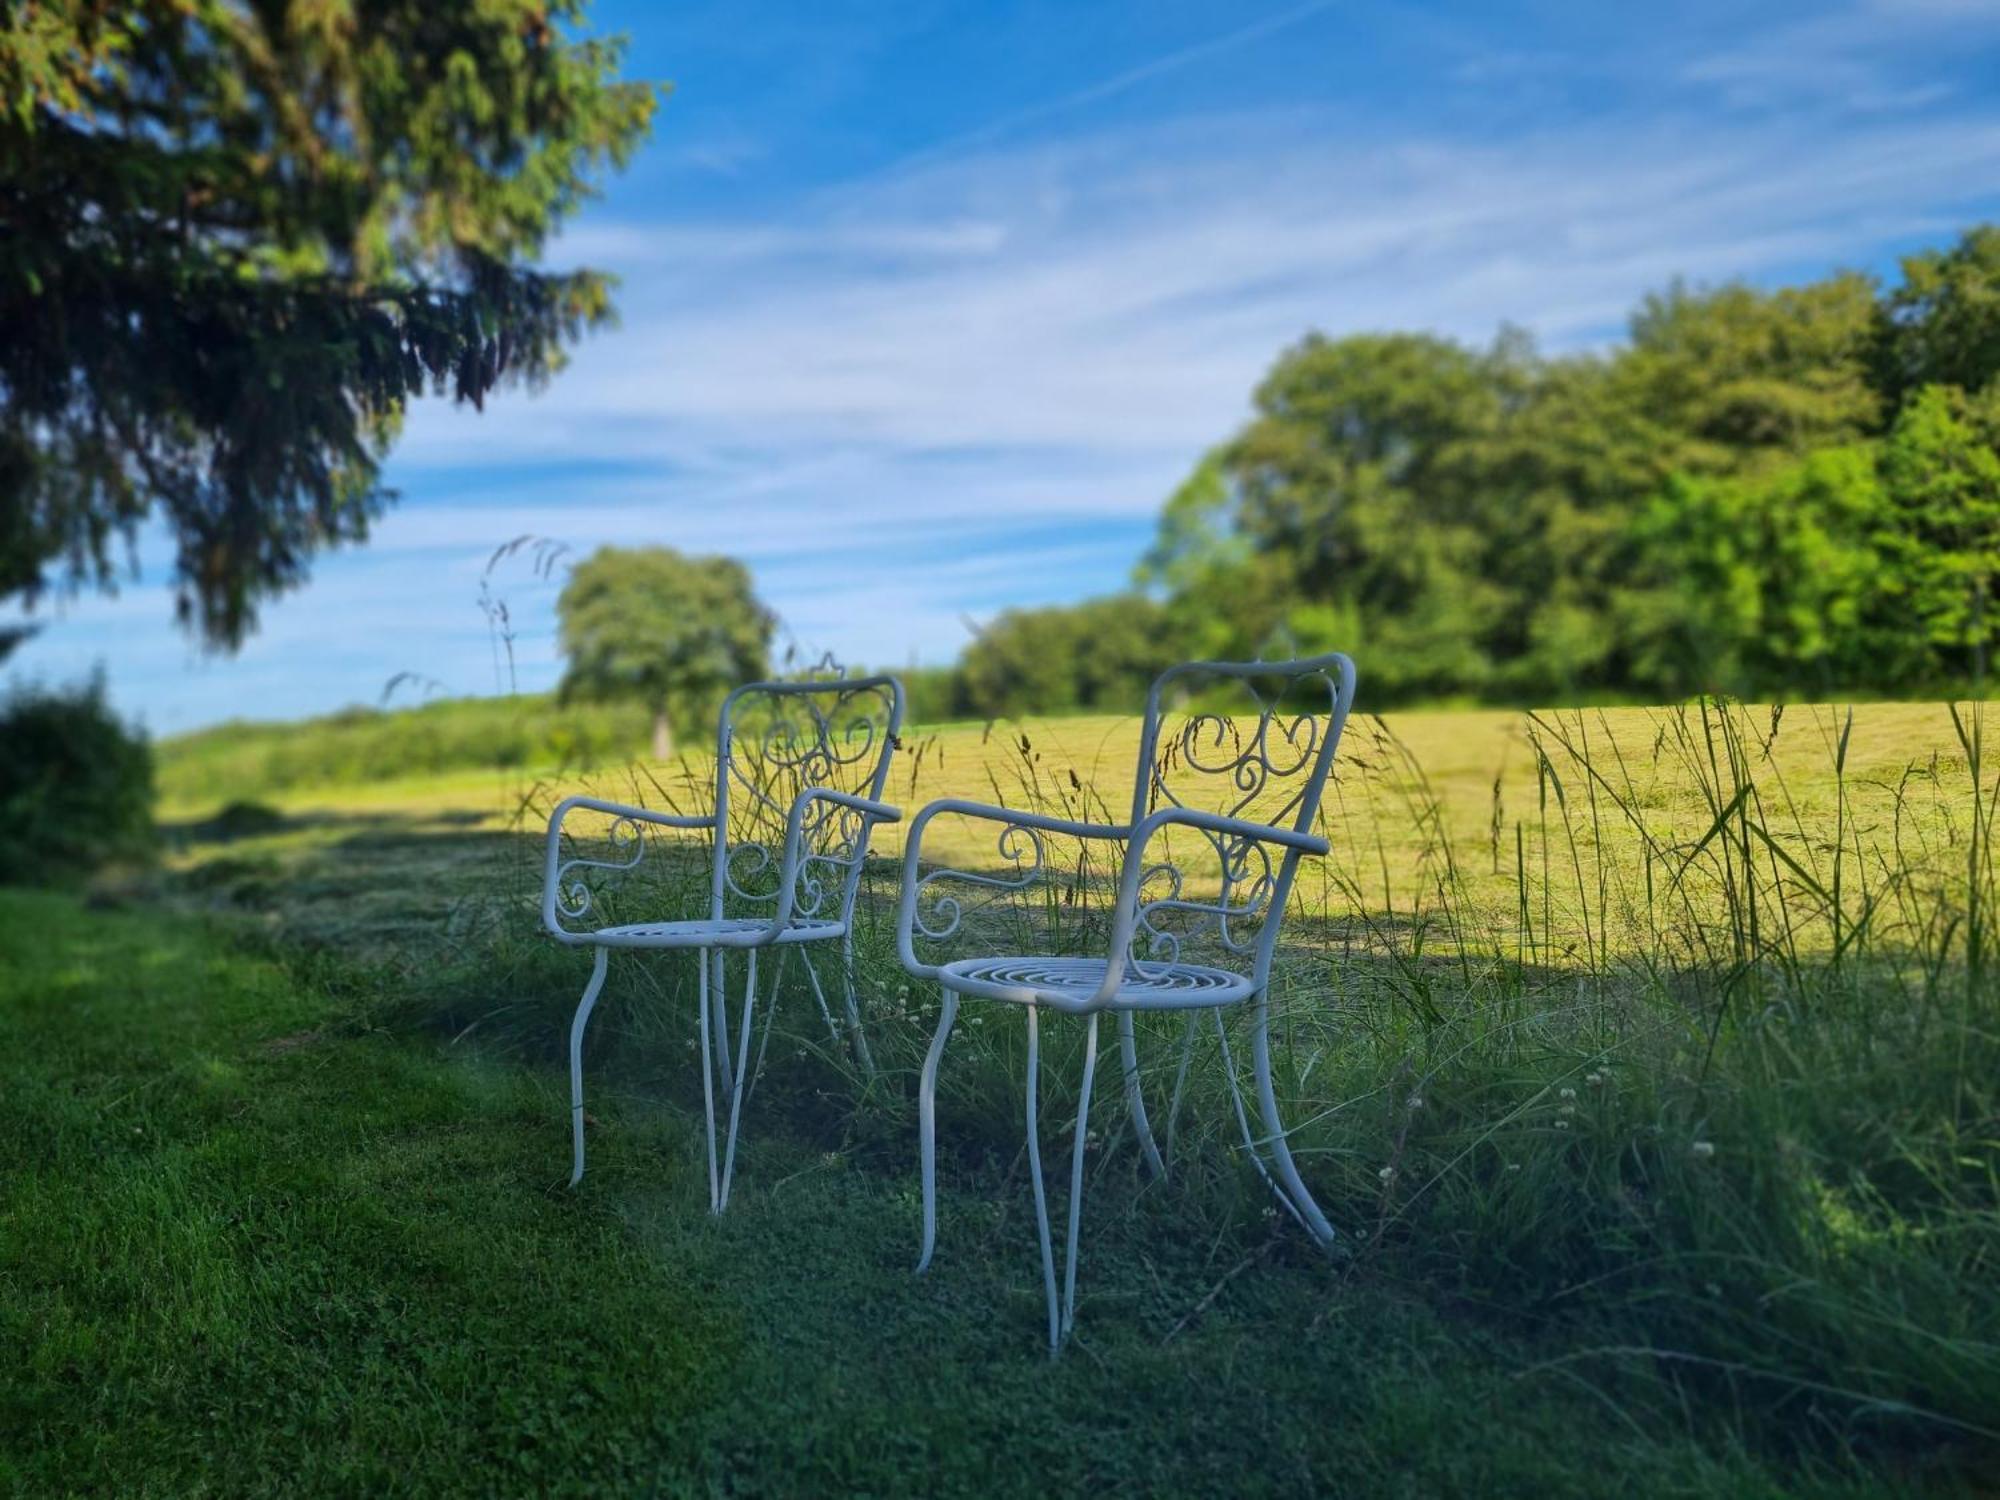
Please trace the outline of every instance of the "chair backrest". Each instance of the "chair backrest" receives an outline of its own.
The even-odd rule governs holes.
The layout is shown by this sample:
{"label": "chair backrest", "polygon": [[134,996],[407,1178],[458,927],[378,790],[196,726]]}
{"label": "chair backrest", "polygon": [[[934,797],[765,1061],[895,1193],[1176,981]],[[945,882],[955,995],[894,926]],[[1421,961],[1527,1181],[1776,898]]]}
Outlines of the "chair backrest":
{"label": "chair backrest", "polygon": [[[1280,662],[1187,662],[1168,669],[1154,682],[1148,697],[1131,812],[1135,824],[1163,806],[1178,806],[1311,832],[1356,689],[1355,664],[1341,653]],[[1181,898],[1181,872],[1163,860],[1163,894],[1147,902],[1153,918],[1178,910],[1212,919],[1225,947],[1268,960],[1300,856],[1296,851],[1275,851],[1267,844],[1205,835],[1222,889],[1214,901]]]}
{"label": "chair backrest", "polygon": [[[717,833],[712,881],[712,915],[771,916],[777,903],[788,818],[799,793],[814,786],[879,800],[886,784],[905,706],[899,680],[881,675],[860,678],[830,677],[746,684],[729,694],[720,713],[716,778]],[[793,916],[849,921],[872,823],[853,810],[818,800],[806,812]]]}

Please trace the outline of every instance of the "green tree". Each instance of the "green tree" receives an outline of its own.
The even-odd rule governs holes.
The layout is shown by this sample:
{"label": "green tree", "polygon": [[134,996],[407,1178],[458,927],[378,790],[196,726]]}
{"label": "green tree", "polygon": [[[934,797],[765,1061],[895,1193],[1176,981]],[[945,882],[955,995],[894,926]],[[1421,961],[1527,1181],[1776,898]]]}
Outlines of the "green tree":
{"label": "green tree", "polygon": [[1164,507],[1153,542],[1134,569],[1134,583],[1156,600],[1169,601],[1176,635],[1190,656],[1218,659],[1274,637],[1287,626],[1295,585],[1285,559],[1275,551],[1258,551],[1238,523],[1237,504],[1240,488],[1232,480],[1229,451],[1220,447],[1205,456]]}
{"label": "green tree", "polygon": [[1678,630],[1680,591],[1660,583],[1641,520],[1677,474],[1691,481],[1763,475],[1881,432],[1883,400],[1875,382],[1883,334],[1872,282],[1845,272],[1805,287],[1766,292],[1738,285],[1698,293],[1678,286],[1641,304],[1626,345],[1608,354],[1547,359],[1513,329],[1482,351],[1421,334],[1309,339],[1283,355],[1257,391],[1255,419],[1212,453],[1169,502],[1139,579],[1202,621],[1226,621],[1232,648],[1344,646],[1370,655],[1370,691],[1385,699],[1455,693],[1531,699],[1628,688],[1658,667],[1662,642]]}
{"label": "green tree", "polygon": [[1185,486],[1168,513],[1143,577],[1181,588],[1175,606],[1200,622],[1228,621],[1235,652],[1290,646],[1313,650],[1334,630],[1346,647],[1371,652],[1375,689],[1389,695],[1451,690],[1482,681],[1487,673],[1479,638],[1508,601],[1476,565],[1484,543],[1478,497],[1457,482],[1453,453],[1501,420],[1504,394],[1493,357],[1426,335],[1386,335],[1329,340],[1312,336],[1282,356],[1256,392],[1256,418]]}
{"label": "green tree", "polygon": [[563,701],[637,699],[654,712],[653,754],[663,760],[672,753],[672,725],[708,710],[735,684],[765,677],[774,618],[754,596],[750,575],[741,563],[722,556],[690,557],[667,548],[624,549],[604,547],[574,568],[558,599],[559,645],[569,662],[558,692]]}
{"label": "green tree", "polygon": [[1876,539],[1890,569],[1896,609],[1906,635],[1935,649],[1935,673],[1984,679],[1988,650],[2000,630],[2000,608],[1995,607],[1994,584],[2000,566],[2000,399],[1972,400],[1953,386],[1932,385],[1921,388],[1905,405],[1885,446],[1882,469],[1894,515]]}
{"label": "green tree", "polygon": [[1731,472],[1767,455],[1786,462],[1819,447],[1839,445],[1880,432],[1884,408],[1874,380],[1879,364],[1880,323],[1875,282],[1860,273],[1842,272],[1805,286],[1766,292],[1738,283],[1697,292],[1678,285],[1645,299],[1631,321],[1629,344],[1615,359],[1615,377],[1631,403],[1646,411],[1681,450],[1666,455],[1674,468],[1689,472]]}
{"label": "green tree", "polygon": [[112,584],[116,546],[156,513],[175,546],[178,615],[210,646],[235,647],[255,625],[259,602],[302,581],[321,547],[361,541],[389,499],[378,470],[410,398],[432,388],[476,404],[505,381],[539,382],[560,366],[564,345],[610,314],[605,277],[532,268],[548,234],[588,194],[596,171],[623,163],[647,130],[657,90],[617,79],[621,44],[581,34],[584,0],[373,0],[355,5],[208,0],[23,2],[0,6],[0,597],[33,602],[53,587]]}
{"label": "green tree", "polygon": [[988,718],[1093,709],[1132,711],[1142,699],[1155,675],[1186,654],[1174,618],[1160,603],[1136,593],[1089,599],[1076,606],[1006,610],[964,651],[959,676],[964,706],[971,714]]}
{"label": "green tree", "polygon": [[1930,384],[1952,385],[1968,392],[1979,392],[2000,376],[2000,226],[1984,225],[1968,230],[1952,248],[1915,254],[1902,260],[1903,282],[1885,301],[1889,327],[1889,381],[1898,396]]}
{"label": "green tree", "polygon": [[1880,539],[1891,518],[1873,447],[1854,445],[1817,452],[1795,465],[1756,477],[1698,478],[1676,475],[1640,519],[1638,530],[1649,572],[1620,606],[1633,648],[1632,684],[1670,693],[1723,691],[1752,696],[1810,687],[1837,689],[1879,684],[1885,671],[1877,630],[1888,580]]}

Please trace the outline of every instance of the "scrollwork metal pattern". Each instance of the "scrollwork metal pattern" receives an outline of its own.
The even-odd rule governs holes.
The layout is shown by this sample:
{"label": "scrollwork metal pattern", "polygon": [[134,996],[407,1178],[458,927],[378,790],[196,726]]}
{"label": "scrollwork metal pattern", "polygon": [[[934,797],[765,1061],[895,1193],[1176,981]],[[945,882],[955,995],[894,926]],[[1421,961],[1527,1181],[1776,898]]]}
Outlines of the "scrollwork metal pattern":
{"label": "scrollwork metal pattern", "polygon": [[[1191,807],[1280,827],[1298,821],[1309,797],[1317,798],[1322,750],[1340,707],[1338,685],[1326,671],[1316,670],[1261,679],[1254,675],[1192,676],[1183,686],[1192,694],[1237,694],[1245,700],[1241,715],[1221,711],[1228,705],[1205,702],[1175,725],[1157,721],[1149,727],[1150,764],[1142,767],[1143,794],[1135,803],[1135,819],[1166,805]],[[1134,964],[1178,961],[1184,936],[1165,925],[1175,917],[1193,917],[1192,933],[1211,932],[1224,952],[1242,957],[1254,952],[1278,882],[1270,847],[1255,839],[1177,828],[1179,837],[1198,836],[1218,889],[1214,900],[1183,894],[1188,882],[1182,861],[1161,860],[1146,872],[1153,888],[1166,881],[1166,894],[1141,901],[1132,949]]]}
{"label": "scrollwork metal pattern", "polygon": [[1026,825],[1010,823],[1002,825],[995,841],[1005,874],[938,868],[916,882],[912,921],[915,934],[933,943],[945,943],[957,935],[967,914],[962,898],[948,891],[934,892],[932,888],[942,882],[981,887],[996,893],[989,901],[1029,889],[1043,878],[1047,869],[1045,841],[1040,831]]}
{"label": "scrollwork metal pattern", "polygon": [[[720,861],[722,891],[732,902],[758,909],[776,903],[789,815],[798,796],[813,786],[867,796],[874,793],[883,756],[894,747],[895,698],[890,685],[827,676],[806,693],[751,692],[738,702],[724,740],[728,835]],[[838,914],[867,845],[867,820],[853,810],[830,802],[809,803],[802,822],[793,911],[798,917]]]}
{"label": "scrollwork metal pattern", "polygon": [[595,898],[589,886],[580,879],[572,880],[569,872],[580,869],[594,869],[620,873],[634,869],[642,862],[646,852],[646,836],[639,823],[628,817],[618,817],[612,821],[604,837],[616,849],[631,848],[631,857],[623,860],[574,857],[562,863],[556,871],[557,908],[561,915],[570,919],[582,919],[594,909]]}
{"label": "scrollwork metal pattern", "polygon": [[[1149,770],[1148,811],[1163,803],[1191,806],[1168,779],[1177,771],[1202,779],[1194,785],[1225,783],[1232,791],[1210,810],[1279,826],[1293,820],[1310,790],[1323,736],[1339,705],[1339,687],[1325,671],[1314,671],[1284,678],[1268,701],[1252,676],[1234,676],[1221,680],[1247,696],[1254,718],[1246,731],[1243,721],[1251,715],[1229,715],[1207,708],[1190,714],[1170,735],[1160,726],[1159,749]],[[1260,805],[1268,795],[1297,778],[1276,806]]]}

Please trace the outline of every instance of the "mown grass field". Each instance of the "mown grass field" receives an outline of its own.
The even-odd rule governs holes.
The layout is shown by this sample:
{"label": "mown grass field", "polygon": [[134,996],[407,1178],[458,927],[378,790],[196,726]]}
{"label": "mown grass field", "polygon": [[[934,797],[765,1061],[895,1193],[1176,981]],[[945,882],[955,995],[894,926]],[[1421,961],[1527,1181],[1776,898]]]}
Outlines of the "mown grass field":
{"label": "mown grass field", "polygon": [[[885,928],[898,843],[891,829],[870,869],[856,966],[880,1077],[864,1079],[788,990],[727,1217],[705,1215],[690,974],[674,963],[619,963],[591,1038],[591,1174],[568,1194],[561,1041],[585,966],[537,935],[538,811],[576,785],[658,803],[698,796],[701,762],[557,780],[516,769],[272,793],[255,782],[166,808],[166,872],[125,883],[107,910],[49,893],[0,895],[3,1110],[21,1151],[0,1212],[9,1342],[27,1351],[0,1410],[0,1460],[22,1491],[286,1490],[1019,1493],[1108,1485],[1145,1493],[1643,1494],[1976,1492],[2000,1454],[2000,1035],[1987,936],[1993,779],[1970,711],[1882,704],[1839,713],[1404,714],[1353,723],[1325,824],[1337,854],[1301,891],[1280,976],[1280,1085],[1301,1163],[1345,1241],[1329,1260],[1282,1227],[1236,1149],[1217,1057],[1200,1051],[1170,1183],[1142,1180],[1114,1097],[1097,1106],[1078,1342],[1047,1363],[1019,1128],[1020,1022],[1010,1013],[963,1026],[942,1083],[943,1237],[932,1277],[915,1280],[914,1078],[936,1002],[904,985]],[[889,794],[906,804],[948,794],[1123,814],[1137,725],[1086,719],[909,734]],[[1078,1038],[1051,1025],[1044,1097],[1052,1172],[1064,1174]],[[1177,1029],[1146,1033],[1149,1088],[1169,1086]],[[953,859],[991,859],[986,843],[946,838]]]}
{"label": "mown grass field", "polygon": [[[1335,851],[1300,880],[1305,905],[1323,912],[1443,925],[1459,919],[1453,940],[1581,949],[1585,937],[1627,950],[1662,937],[1643,912],[1649,863],[1659,889],[1744,783],[1754,784],[1761,825],[1781,852],[1830,883],[1834,853],[1842,853],[1851,882],[1879,881],[1886,871],[1938,873],[1971,836],[1966,750],[1946,704],[1750,708],[1730,717],[1741,767],[1731,768],[1714,724],[1687,710],[1449,711],[1357,716],[1349,727],[1321,820]],[[228,801],[265,799],[288,819],[282,838],[251,848],[298,851],[338,841],[360,827],[439,831],[523,831],[559,797],[576,791],[695,810],[711,798],[712,758],[690,746],[673,763],[581,771],[523,767],[272,788],[203,741],[165,750],[166,824],[196,830]],[[965,797],[1119,822],[1128,817],[1140,726],[1133,717],[1079,717],[1014,724],[964,724],[908,731],[885,795],[911,809],[938,797]],[[977,866],[998,863],[990,829],[947,818],[929,836],[940,857]],[[872,849],[887,861],[901,855],[902,828],[879,828]],[[1721,885],[1691,881],[1686,899],[1715,900]],[[191,797],[186,787],[226,788]],[[1802,930],[1809,943],[1831,929]]]}

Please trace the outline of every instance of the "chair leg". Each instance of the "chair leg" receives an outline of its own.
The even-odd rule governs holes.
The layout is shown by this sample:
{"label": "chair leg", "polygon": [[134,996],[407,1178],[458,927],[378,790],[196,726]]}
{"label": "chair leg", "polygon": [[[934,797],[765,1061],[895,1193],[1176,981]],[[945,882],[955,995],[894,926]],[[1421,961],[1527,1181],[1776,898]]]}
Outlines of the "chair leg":
{"label": "chair leg", "polygon": [[922,1274],[931,1262],[936,1240],[935,1129],[936,1085],[941,1060],[957,1014],[958,996],[948,986],[943,987],[940,1020],[921,1071],[919,1097],[920,1133],[920,1171],[922,1186],[922,1248],[916,1272]]}
{"label": "chair leg", "polygon": [[1084,1192],[1085,1153],[1088,1127],[1088,1117],[1098,1046],[1098,1012],[1091,1012],[1088,1018],[1086,1030],[1086,1049],[1073,1147],[1061,1327],[1061,1335],[1066,1338],[1075,1326],[1075,1294],[1081,1211]]}
{"label": "chair leg", "polygon": [[1260,1143],[1245,1107],[1232,1051],[1229,1044],[1223,1012],[1218,1008],[1213,1011],[1224,1072],[1230,1087],[1232,1103],[1249,1160],[1279,1203],[1302,1227],[1306,1227],[1305,1219],[1286,1191],[1272,1175],[1265,1162]]}
{"label": "chair leg", "polygon": [[1172,1155],[1178,1116],[1184,1095],[1186,1081],[1189,1073],[1198,1024],[1198,1010],[1190,1009],[1186,1014],[1181,1055],[1170,1100],[1166,1129],[1166,1154]]}
{"label": "chair leg", "polygon": [[873,1080],[876,1075],[876,1067],[863,1029],[856,984],[853,957],[853,936],[851,926],[843,939],[842,968],[845,984],[845,1007],[852,1038],[854,1054],[866,1079]]}
{"label": "chair leg", "polygon": [[[777,958],[766,1016],[758,1044],[757,1055],[751,1068],[749,1078],[744,1086],[746,1103],[754,1093],[756,1083],[762,1076],[769,1042],[779,1013],[778,1001],[781,994],[783,977],[791,949],[788,945],[777,950]],[[810,963],[806,964],[810,973]]]}
{"label": "chair leg", "polygon": [[710,988],[710,949],[699,949],[698,1021],[705,1115],[707,1162],[711,1212],[719,1212],[719,1183],[717,1157],[715,1099],[715,1075],[711,1029]]}
{"label": "chair leg", "polygon": [[[1167,1176],[1165,1163],[1151,1130],[1140,1084],[1134,1017],[1131,1011],[1122,1011],[1118,1018],[1121,1058],[1128,1106],[1140,1147],[1149,1170],[1157,1179]],[[1095,1019],[1093,1015],[1092,1024],[1094,1037]]]}
{"label": "chair leg", "polygon": [[726,949],[712,949],[714,972],[710,993],[710,1004],[718,1049],[716,1082],[722,1097],[726,1099],[731,1096],[732,1082],[729,1066],[731,1051],[726,996]]}
{"label": "chair leg", "polygon": [[573,1168],[569,1186],[573,1188],[579,1183],[584,1171],[584,1116],[582,1070],[582,1041],[588,1021],[605,981],[608,959],[608,948],[596,947],[591,976],[573,1018],[570,1034],[570,1054],[573,1142]]}
{"label": "chair leg", "polygon": [[842,1033],[831,1012],[814,964],[801,946],[801,958],[806,969],[817,1004],[832,1045],[837,1048],[843,1044]]}
{"label": "chair leg", "polygon": [[726,1209],[732,1180],[742,1101],[748,1065],[755,995],[758,949],[750,948],[741,1025],[738,1036],[738,1055],[730,1098],[730,1112],[719,1196],[715,1209],[717,1215]]}
{"label": "chair leg", "polygon": [[1269,1032],[1269,997],[1267,984],[1254,996],[1253,1063],[1255,1082],[1273,1164],[1294,1209],[1310,1235],[1323,1247],[1332,1246],[1337,1234],[1304,1185],[1288,1147],[1286,1133],[1278,1113],[1271,1071]]}
{"label": "chair leg", "polygon": [[1038,1006],[1031,1002],[1026,1006],[1027,1048],[1025,1100],[1026,1132],[1044,1282],[1050,1355],[1053,1359],[1060,1350],[1059,1304],[1050,1225],[1040,1150],[1037,1113],[1039,1070]]}

